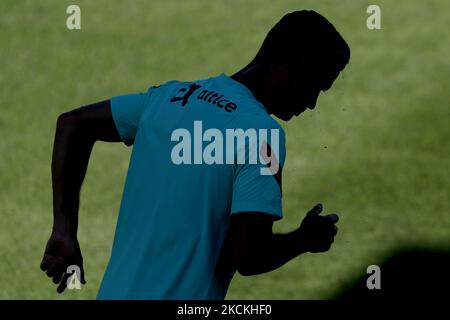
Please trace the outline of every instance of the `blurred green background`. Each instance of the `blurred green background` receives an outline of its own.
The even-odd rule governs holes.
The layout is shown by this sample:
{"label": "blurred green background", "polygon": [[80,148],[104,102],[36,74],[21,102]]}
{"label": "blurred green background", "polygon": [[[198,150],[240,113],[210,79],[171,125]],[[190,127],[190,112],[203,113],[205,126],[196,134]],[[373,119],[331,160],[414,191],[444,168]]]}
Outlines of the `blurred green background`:
{"label": "blurred green background", "polygon": [[[450,1],[376,1],[382,12],[382,30],[368,30],[366,9],[372,2],[322,0],[318,1],[158,0],[111,1],[1,0],[0,5],[0,277],[0,299],[94,299],[110,253],[116,219],[131,149],[121,144],[98,143],[94,148],[81,198],[79,237],[85,261],[87,286],[58,295],[53,284],[38,268],[52,224],[52,207],[50,165],[55,123],[58,114],[73,108],[120,94],[145,90],[148,86],[173,79],[192,80],[224,73],[234,73],[252,59],[269,29],[287,12],[306,8],[318,11],[330,20],[348,42],[352,51],[350,64],[331,90],[320,96],[317,108],[286,124],[287,142],[287,159],[284,171],[284,219],[274,225],[277,231],[288,231],[296,227],[306,211],[320,200],[326,212],[340,213],[340,231],[331,252],[297,258],[275,272],[246,278],[236,275],[226,299],[327,299],[373,264],[379,264],[391,251],[403,247],[450,248],[449,183],[449,110],[448,87],[450,79],[449,41]],[[66,7],[74,3],[81,7],[81,31],[69,31],[66,27]]]}

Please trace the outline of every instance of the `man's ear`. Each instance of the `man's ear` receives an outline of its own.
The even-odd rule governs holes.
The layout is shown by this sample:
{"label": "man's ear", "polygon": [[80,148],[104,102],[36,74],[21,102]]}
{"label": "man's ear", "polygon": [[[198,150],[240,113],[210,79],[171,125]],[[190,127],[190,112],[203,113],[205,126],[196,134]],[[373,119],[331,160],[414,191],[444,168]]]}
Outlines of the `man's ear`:
{"label": "man's ear", "polygon": [[292,70],[291,69],[291,64],[288,62],[284,60],[272,60],[267,62],[267,66],[269,78],[272,83],[275,87],[283,86],[287,86],[288,85]]}

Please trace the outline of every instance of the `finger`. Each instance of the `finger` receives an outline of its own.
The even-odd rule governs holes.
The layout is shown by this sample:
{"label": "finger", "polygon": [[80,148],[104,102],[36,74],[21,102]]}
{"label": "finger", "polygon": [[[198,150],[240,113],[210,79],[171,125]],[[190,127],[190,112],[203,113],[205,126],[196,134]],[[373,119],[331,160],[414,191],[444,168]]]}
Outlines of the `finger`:
{"label": "finger", "polygon": [[80,270],[81,276],[81,281],[80,279],[81,284],[84,284],[82,285],[86,284],[85,275],[84,269],[82,265],[81,266]]}
{"label": "finger", "polygon": [[54,273],[53,278],[53,282],[54,284],[58,284],[60,283],[62,278],[64,274],[64,269],[60,268],[58,268]]}
{"label": "finger", "polygon": [[53,257],[51,255],[45,254],[41,262],[40,267],[42,271],[46,271],[52,264],[53,260]]}
{"label": "finger", "polygon": [[67,281],[71,274],[65,273],[56,291],[60,294],[63,293],[67,286]]}
{"label": "finger", "polygon": [[332,245],[334,242],[334,236],[332,236],[328,239],[327,244],[328,249],[330,249]]}
{"label": "finger", "polygon": [[49,261],[44,257],[40,265],[40,266],[41,271],[45,271],[44,272],[48,269],[49,265]]}
{"label": "finger", "polygon": [[333,228],[333,236],[335,236],[336,235],[338,231],[338,227],[334,225]]}
{"label": "finger", "polygon": [[331,243],[329,244],[327,244],[320,248],[321,253],[322,252],[326,252],[329,251],[331,247]]}
{"label": "finger", "polygon": [[59,274],[60,273],[64,273],[65,269],[64,264],[58,257],[56,257],[49,260],[49,266],[47,269],[47,273],[46,271],[47,276],[52,277]]}
{"label": "finger", "polygon": [[315,215],[319,215],[322,211],[323,207],[321,203],[319,203],[315,205],[307,214],[308,216]]}
{"label": "finger", "polygon": [[52,277],[54,276],[57,266],[56,264],[53,264],[49,266],[47,270],[46,275],[51,278]]}
{"label": "finger", "polygon": [[328,244],[329,248],[331,248],[331,247],[334,242],[334,237],[330,237]]}
{"label": "finger", "polygon": [[332,220],[334,224],[338,222],[339,220],[339,216],[336,214],[330,214],[325,216]]}

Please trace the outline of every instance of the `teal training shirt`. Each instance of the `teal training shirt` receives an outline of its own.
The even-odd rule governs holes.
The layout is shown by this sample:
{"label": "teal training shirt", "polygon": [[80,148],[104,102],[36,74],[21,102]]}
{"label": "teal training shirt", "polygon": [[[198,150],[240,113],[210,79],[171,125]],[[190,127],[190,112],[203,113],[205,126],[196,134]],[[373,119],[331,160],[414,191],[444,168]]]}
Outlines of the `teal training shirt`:
{"label": "teal training shirt", "polygon": [[[283,129],[266,111],[263,105],[257,101],[248,87],[223,74],[211,78],[190,82],[170,81],[162,85],[149,87],[148,92],[118,96],[111,99],[111,111],[118,131],[125,144],[133,147],[120,209],[111,256],[98,293],[97,299],[224,299],[235,270],[229,270],[225,274],[217,272],[216,266],[229,223],[230,215],[239,212],[261,212],[273,215],[276,220],[282,218],[281,195],[281,171],[285,158],[285,138]],[[251,150],[261,156],[266,141],[274,159],[269,163],[261,161],[255,163]],[[235,135],[238,131],[248,133],[243,145],[238,143]],[[262,171],[278,161],[279,169],[262,175]],[[258,133],[258,145],[252,140],[251,130]],[[279,144],[275,149],[275,138]],[[236,139],[228,139],[228,134]]]}

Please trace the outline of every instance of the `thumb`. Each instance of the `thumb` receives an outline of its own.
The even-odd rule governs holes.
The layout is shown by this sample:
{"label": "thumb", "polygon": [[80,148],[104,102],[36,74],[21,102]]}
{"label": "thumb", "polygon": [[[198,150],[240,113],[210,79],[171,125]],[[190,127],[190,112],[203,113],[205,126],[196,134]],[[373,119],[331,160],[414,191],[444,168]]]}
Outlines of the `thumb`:
{"label": "thumb", "polygon": [[319,215],[322,211],[323,207],[321,203],[319,203],[315,205],[312,209],[307,212],[306,216],[312,216]]}

